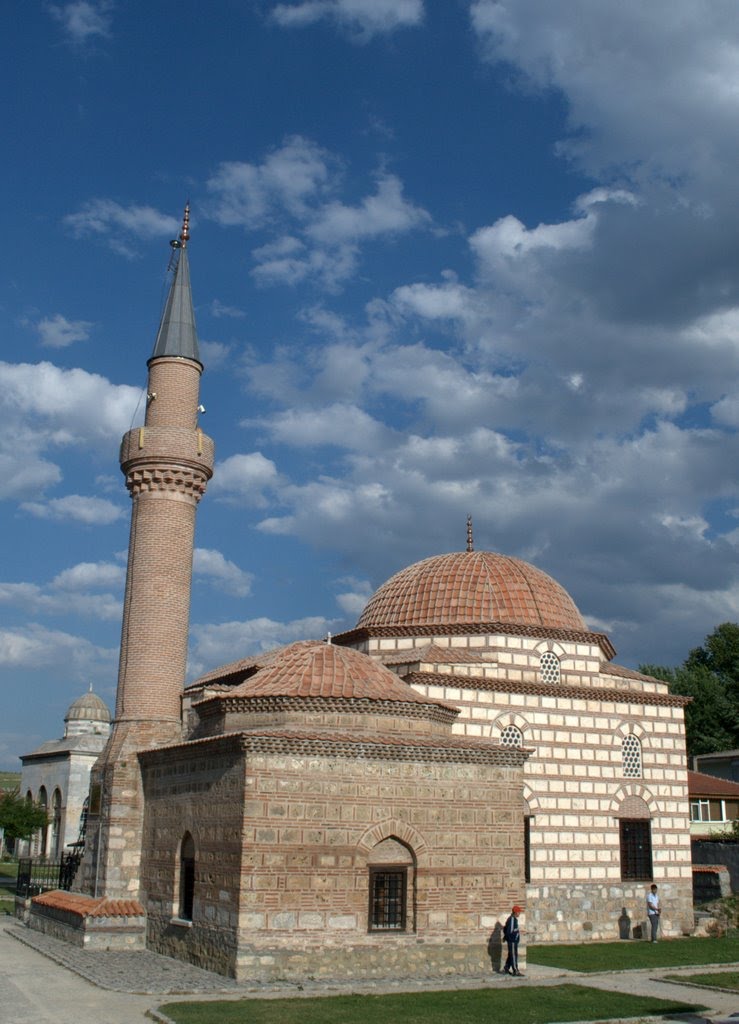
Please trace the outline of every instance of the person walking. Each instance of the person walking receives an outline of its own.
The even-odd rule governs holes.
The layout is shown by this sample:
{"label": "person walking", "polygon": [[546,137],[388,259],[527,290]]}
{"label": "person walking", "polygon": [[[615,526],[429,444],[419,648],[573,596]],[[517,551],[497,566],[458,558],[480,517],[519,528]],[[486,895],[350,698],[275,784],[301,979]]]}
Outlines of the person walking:
{"label": "person walking", "polygon": [[518,949],[520,938],[520,930],[518,918],[522,911],[520,906],[515,905],[505,923],[503,931],[503,935],[507,944],[508,954],[504,966],[504,973],[514,976],[523,976],[518,968]]}
{"label": "person walking", "polygon": [[646,900],[647,904],[647,912],[651,930],[651,942],[656,943],[658,934],[661,911],[661,906],[658,892],[658,888],[656,884],[652,884]]}

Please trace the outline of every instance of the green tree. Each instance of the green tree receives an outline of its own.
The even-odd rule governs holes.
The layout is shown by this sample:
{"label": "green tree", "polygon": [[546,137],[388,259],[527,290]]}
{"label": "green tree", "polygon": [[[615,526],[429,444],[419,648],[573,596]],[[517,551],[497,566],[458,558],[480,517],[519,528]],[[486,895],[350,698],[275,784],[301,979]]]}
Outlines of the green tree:
{"label": "green tree", "polygon": [[20,839],[29,840],[36,831],[44,827],[48,822],[48,816],[45,808],[41,805],[28,800],[20,796],[16,790],[0,793],[0,825],[4,830],[6,839],[16,840]]}
{"label": "green tree", "polygon": [[685,709],[687,751],[690,756],[739,747],[739,624],[728,622],[720,625],[706,637],[703,645],[690,651],[682,666],[675,668],[653,665],[640,666],[640,671],[666,681],[671,693],[694,698]]}

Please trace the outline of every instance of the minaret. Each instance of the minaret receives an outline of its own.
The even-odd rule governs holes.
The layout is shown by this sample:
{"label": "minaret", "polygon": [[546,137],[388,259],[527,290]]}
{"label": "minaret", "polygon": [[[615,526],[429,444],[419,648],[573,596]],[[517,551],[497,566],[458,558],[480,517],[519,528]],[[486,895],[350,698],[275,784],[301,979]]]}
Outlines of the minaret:
{"label": "minaret", "polygon": [[[182,736],[181,697],[185,680],[196,509],[213,471],[213,442],[198,427],[201,366],[191,294],[187,245],[189,238],[189,210],[187,206],[179,239],[173,242],[174,275],[148,367],[147,406],[144,426],[130,430],[121,441],[120,462],[132,500],[132,510],[115,716],[109,742],[96,769],[91,794],[91,815],[96,811],[95,781],[99,786],[98,849],[89,852],[82,882],[86,891],[118,898],[138,896],[143,798],[136,751],[176,741]],[[95,856],[94,872],[89,861]]]}

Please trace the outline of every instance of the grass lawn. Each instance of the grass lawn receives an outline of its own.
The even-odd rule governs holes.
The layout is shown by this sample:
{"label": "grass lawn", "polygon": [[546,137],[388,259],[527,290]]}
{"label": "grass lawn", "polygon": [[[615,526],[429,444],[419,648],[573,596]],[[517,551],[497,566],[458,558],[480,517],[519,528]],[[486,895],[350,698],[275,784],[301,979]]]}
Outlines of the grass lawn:
{"label": "grass lawn", "polygon": [[703,974],[665,976],[666,980],[671,980],[683,982],[689,982],[696,985],[704,985],[710,987],[719,987],[725,989],[731,989],[739,992],[739,971],[728,971]]}
{"label": "grass lawn", "polygon": [[530,946],[527,951],[528,963],[580,971],[586,973],[607,971],[739,962],[739,937],[720,938],[689,938],[659,941],[655,944],[641,940],[632,940],[610,943],[594,943],[574,945]]}
{"label": "grass lawn", "polygon": [[18,871],[18,864],[14,861],[0,861],[0,886],[4,880],[11,879],[14,881],[17,877]]}
{"label": "grass lawn", "polygon": [[491,1020],[510,1019],[519,1024],[554,1024],[560,1022],[685,1012],[696,1009],[695,1005],[682,1004],[669,1000],[606,992],[570,984],[541,988],[515,988],[516,982],[512,980],[509,989],[454,991],[383,995],[356,995],[314,998],[223,1001],[165,1004],[159,1009],[178,1024],[385,1024],[389,1020],[403,1020],[404,1024],[470,1024],[490,1024]]}

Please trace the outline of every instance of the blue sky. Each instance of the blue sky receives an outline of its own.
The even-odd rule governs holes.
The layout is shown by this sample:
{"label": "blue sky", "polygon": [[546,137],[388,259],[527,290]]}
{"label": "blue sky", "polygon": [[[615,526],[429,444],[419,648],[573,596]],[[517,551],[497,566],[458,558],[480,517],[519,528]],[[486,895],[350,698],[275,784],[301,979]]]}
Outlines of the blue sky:
{"label": "blue sky", "polygon": [[0,436],[0,667],[4,696],[0,765],[14,768],[18,755],[61,733],[65,708],[90,685],[113,704],[130,503],[116,462],[120,436],[142,415],[141,395],[167,283],[166,267],[186,199],[192,203],[191,275],[203,361],[204,428],[216,441],[217,471],[199,510],[192,611],[191,675],[264,647],[350,628],[373,589],[415,559],[464,547],[466,514],[474,517],[476,546],[531,560],[567,587],[592,629],[608,632],[623,664],[678,663],[715,625],[738,615],[739,229],[738,183],[739,25],[734,2],[546,0],[218,0],[169,4],[99,0],[47,3],[28,0],[4,26],[0,72],[6,102],[2,179],[5,268],[0,280],[2,432]]}

